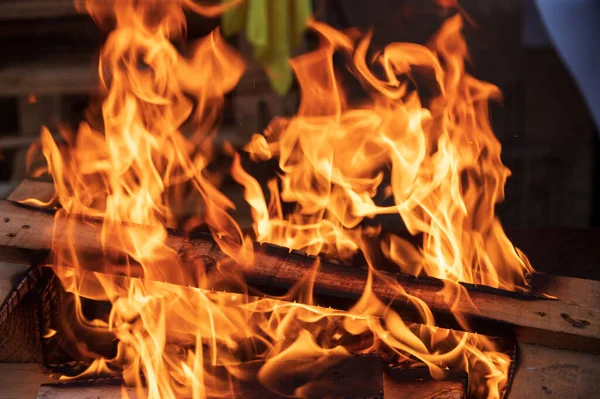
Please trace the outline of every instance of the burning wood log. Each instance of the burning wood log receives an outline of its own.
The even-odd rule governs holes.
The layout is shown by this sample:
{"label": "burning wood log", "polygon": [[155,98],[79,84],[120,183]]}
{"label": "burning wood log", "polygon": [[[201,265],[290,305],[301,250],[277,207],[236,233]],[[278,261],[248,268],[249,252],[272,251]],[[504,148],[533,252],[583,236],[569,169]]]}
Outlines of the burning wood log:
{"label": "burning wood log", "polygon": [[[577,303],[572,300],[550,299],[534,293],[518,293],[467,284],[446,284],[440,280],[432,278],[419,278],[399,273],[394,275],[383,273],[373,279],[373,292],[383,301],[403,309],[412,308],[411,295],[423,301],[438,315],[450,316],[457,310],[467,317],[478,332],[516,336],[520,342],[531,343],[600,353],[600,314],[585,303]],[[158,276],[152,278],[179,284],[195,284],[198,276],[191,272],[200,266],[207,272],[218,273],[241,273],[249,285],[287,290],[303,278],[313,267],[317,259],[299,252],[271,245],[255,245],[256,257],[253,265],[214,268],[217,263],[225,264],[228,258],[219,248],[208,234],[188,239],[175,235],[170,235],[167,242],[169,247],[178,252],[184,263],[189,263],[190,275],[186,277]],[[53,216],[47,212],[25,208],[3,200],[0,204],[0,229],[0,245],[4,246],[36,250],[49,250],[53,238],[60,242],[65,226],[54,225]],[[314,273],[314,294],[356,301],[363,293],[368,274],[364,268],[350,268],[322,260]],[[74,246],[96,252],[101,248],[98,223],[78,222]],[[24,184],[10,198],[14,200],[44,195],[48,198],[48,186]],[[570,279],[546,277],[554,282],[553,292],[559,292],[562,297],[574,290]],[[392,279],[401,285],[406,294],[401,293],[383,279]],[[106,240],[109,246],[112,240],[109,236]],[[37,195],[31,195],[33,189]]]}
{"label": "burning wood log", "polygon": [[[383,379],[383,391],[390,397],[398,397],[396,392],[402,392],[406,395],[413,393],[419,397],[434,395],[441,397],[455,398],[464,397],[464,389],[457,380],[436,381],[426,376],[416,376],[410,373],[406,374],[406,369],[393,369],[385,371]],[[587,283],[592,284],[584,289],[582,294],[574,291],[572,286],[570,290],[565,288],[570,286],[563,284],[549,286],[547,279],[553,281],[551,276],[533,275],[532,280],[533,287],[541,291],[546,287],[552,287],[548,292],[559,295],[577,303],[581,302],[591,306],[595,303],[590,293],[596,292],[592,282],[574,279],[557,278],[556,281],[571,283],[575,282],[580,284]],[[219,251],[209,238],[184,240],[174,235],[171,240],[177,244],[181,255],[191,262],[194,257],[200,257],[200,261],[205,262],[210,266],[224,255]],[[100,387],[96,386],[90,387],[61,385],[57,386],[44,386],[39,394],[50,395],[45,397],[74,397],[83,394],[100,393],[106,398],[113,390],[115,395],[120,395],[120,388],[112,387]],[[527,366],[521,365],[516,375],[519,382],[514,389],[518,392],[535,392],[535,389],[540,389],[538,379],[531,379],[532,370],[527,367],[533,367],[541,361],[535,354],[530,354],[532,346],[526,345],[524,347],[527,353]],[[296,252],[287,255],[288,251],[277,247],[267,246],[258,246],[260,257],[257,258],[257,262],[269,263],[270,255],[279,253],[291,257],[285,261],[281,260],[283,268],[278,269],[282,271],[281,278],[289,275],[290,264],[292,260],[300,261],[292,264],[298,266],[309,267],[312,261],[305,263],[306,256]],[[5,203],[0,203],[0,209],[5,209],[1,206],[6,206],[18,211],[14,215],[13,222],[26,223],[26,219],[20,219],[20,211],[30,214],[29,222],[41,218],[51,221],[52,216],[43,212],[32,210]],[[554,353],[563,353],[559,357],[565,356],[572,358],[571,363],[579,364],[581,355],[591,358],[581,362],[594,360],[595,356],[551,349],[539,348],[538,350],[545,350]],[[86,237],[95,237],[95,226],[82,224],[80,232]],[[22,233],[28,234],[35,230],[34,226],[43,228],[43,225],[32,225],[24,224],[20,226]],[[335,273],[341,270],[350,271],[355,270],[324,262],[327,267]],[[83,240],[87,243],[89,249],[98,249],[96,241]],[[418,284],[433,283],[428,279],[424,280],[411,278],[413,283]],[[44,239],[43,235],[37,237],[38,242],[33,244],[34,248],[39,249],[44,247],[39,245]],[[201,249],[210,241],[208,252]],[[552,355],[546,355],[547,359],[556,359]],[[546,389],[558,389],[545,384]],[[584,392],[580,390],[588,388],[578,388],[578,392]],[[259,250],[262,248],[267,249],[263,252]],[[477,287],[467,287],[471,290]],[[92,230],[85,230],[85,226]],[[586,376],[590,372],[584,372]],[[414,396],[402,396],[410,398]],[[5,223],[10,224],[11,220]],[[29,226],[27,229],[22,226]],[[5,237],[4,233],[0,237]],[[395,378],[390,378],[391,374]],[[562,287],[562,291],[558,290]]]}
{"label": "burning wood log", "polygon": [[[512,331],[520,342],[533,343],[556,347],[582,350],[597,353],[600,349],[600,316],[585,305],[523,293],[517,293],[466,284],[453,286],[436,279],[414,277],[397,273],[392,278],[398,281],[408,296],[398,292],[393,286],[378,278],[373,278],[373,292],[383,301],[398,307],[411,307],[410,295],[423,301],[435,312],[448,315],[457,310],[474,320],[476,327],[482,327],[487,322],[492,322],[495,326]],[[268,245],[258,246],[255,265],[242,271],[249,284],[265,287],[272,286],[288,289],[304,276],[314,263],[315,259],[298,252]],[[314,279],[314,293],[352,299],[359,299],[367,282],[367,272],[363,269],[349,268],[322,261]],[[212,260],[220,261],[224,256],[215,244],[207,244],[208,238],[188,240],[179,250],[181,254],[205,260],[209,268]],[[461,293],[463,287],[468,292],[468,296]]]}
{"label": "burning wood log", "polygon": [[395,398],[425,398],[448,399],[460,399],[465,398],[466,375],[462,373],[457,373],[447,372],[444,380],[434,380],[426,370],[420,369],[407,370],[403,368],[391,368],[384,370],[383,378],[383,385],[384,397]]}
{"label": "burning wood log", "polygon": [[[304,365],[301,360],[294,360],[283,368],[287,370],[282,378],[277,379],[277,390],[291,394],[305,381],[311,381],[308,385],[302,387],[302,392],[309,397],[320,397],[324,394],[331,397],[380,397],[407,398],[435,397],[456,399],[465,397],[467,389],[467,375],[463,372],[445,372],[442,378],[433,379],[426,368],[389,367],[384,365],[387,361],[374,353],[373,355],[356,355],[342,359],[333,366],[314,376],[315,364],[308,359]],[[43,398],[68,398],[86,396],[91,396],[105,398],[120,397],[124,389],[132,397],[136,397],[133,388],[122,388],[120,379],[99,378],[87,380],[75,380],[64,383],[52,383],[41,386],[38,397]],[[59,285],[51,284],[45,286],[41,296],[43,315],[35,314],[29,317],[30,321],[46,330],[51,324],[50,318],[58,317],[72,321],[76,316],[63,312],[61,304],[64,292]],[[290,397],[275,395],[256,380],[237,380],[223,377],[229,372],[224,368],[207,365],[205,369],[209,374],[221,377],[219,381],[227,381],[231,384],[222,397],[228,397],[226,393],[235,392],[238,397]],[[25,279],[20,283],[20,287],[34,287],[39,278],[44,279],[39,267],[34,267]],[[244,375],[255,374],[264,362],[251,361],[240,366],[244,368]],[[57,369],[71,370],[70,364],[79,365],[72,362],[61,365],[49,365]],[[44,341],[44,357],[48,361],[48,346]],[[48,298],[46,291],[54,291],[52,298]],[[16,334],[10,334],[7,339],[12,340]],[[38,296],[29,295],[29,299],[37,299]],[[23,295],[29,294],[24,289]],[[128,279],[120,275],[120,279]],[[44,320],[36,320],[39,316]],[[214,389],[210,392],[218,392]]]}
{"label": "burning wood log", "polygon": [[[426,369],[384,368],[379,359],[367,356],[354,356],[342,360],[310,382],[308,389],[301,390],[303,397],[313,398],[328,397],[359,398],[385,398],[414,399],[427,397],[443,399],[465,399],[467,379],[465,373],[448,373],[444,379],[436,380],[431,377]],[[130,398],[136,398],[134,389],[121,387],[121,379],[98,379],[49,384],[42,385],[38,394],[38,399],[65,399],[87,397],[96,397],[104,399],[120,399],[124,390]],[[222,392],[221,398],[237,397],[252,398],[285,398],[290,396],[279,395],[269,390],[255,380],[246,381],[234,379],[230,383],[228,391]],[[282,381],[282,391],[297,392],[300,380],[296,379]],[[223,367],[214,367],[207,372],[224,372]],[[263,362],[256,362],[252,366],[258,368]],[[290,370],[294,369],[295,364],[290,364]]]}
{"label": "burning wood log", "polygon": [[[218,381],[229,381],[229,384],[219,397],[226,397],[234,391],[236,397],[258,398],[265,397],[281,398],[288,397],[301,387],[303,397],[336,397],[359,398],[370,397],[411,398],[434,397],[445,399],[458,399],[466,397],[467,387],[467,375],[463,372],[445,372],[443,378],[433,379],[426,368],[386,367],[378,355],[354,356],[343,359],[314,376],[315,364],[308,359],[305,365],[301,359],[290,361],[289,364],[279,366],[286,371],[276,379],[277,391],[286,395],[276,395],[255,379],[238,380],[224,377],[230,372],[223,367],[206,365],[205,370],[208,374],[219,377]],[[84,396],[91,396],[103,398],[120,398],[124,389],[132,397],[136,397],[133,388],[120,387],[122,382],[119,378],[100,378],[87,380],[76,380],[69,382],[42,385],[37,398],[72,398]],[[264,362],[251,361],[240,366],[246,371],[242,375],[255,375]],[[211,387],[211,393],[219,392],[219,388]],[[54,309],[47,313],[62,313]],[[72,315],[61,315],[72,320]],[[241,375],[237,372],[233,375]]]}
{"label": "burning wood log", "polygon": [[[536,397],[542,395],[570,398],[594,397],[600,387],[600,378],[597,371],[598,356],[588,354],[524,344],[520,346],[521,355],[518,368],[515,374],[509,397],[519,398]],[[461,387],[466,376],[460,373],[449,373],[447,379],[439,381],[431,378],[426,371],[422,372],[416,369],[409,370],[397,368],[383,370],[383,387],[384,397],[403,398],[420,398],[427,397],[446,398],[462,398]],[[111,398],[110,393],[114,392],[115,398],[121,398],[119,386],[108,384],[104,379],[104,384],[88,382],[74,382],[55,384],[45,384],[40,387],[38,397],[47,398],[81,398],[84,393],[91,397]],[[11,368],[3,367],[3,375],[8,380],[18,376],[17,380],[22,379],[22,373],[14,372]],[[29,380],[39,381],[41,373],[37,370]],[[134,389],[126,388],[128,394],[133,395]],[[13,389],[15,395],[19,392]],[[452,392],[456,396],[449,396]],[[446,396],[441,396],[443,392]]]}
{"label": "burning wood log", "polygon": [[[326,369],[318,375],[307,378],[307,370],[312,366],[299,360],[283,365],[291,378],[284,378],[276,382],[277,393],[261,384],[256,377],[258,371],[265,363],[261,361],[249,362],[240,365],[231,367],[242,370],[243,378],[234,378],[224,366],[206,366],[204,371],[207,376],[217,376],[219,381],[226,381],[223,385],[210,387],[214,397],[275,398],[282,398],[297,394],[297,389],[302,389],[304,397],[345,397],[349,398],[380,397],[383,391],[382,366],[381,360],[372,356],[354,356],[338,360],[336,364]],[[135,396],[135,390],[121,387],[123,381],[117,378],[108,379],[79,380],[63,383],[43,385],[40,390],[37,398],[78,398],[84,395],[105,398],[121,398],[122,388]]]}

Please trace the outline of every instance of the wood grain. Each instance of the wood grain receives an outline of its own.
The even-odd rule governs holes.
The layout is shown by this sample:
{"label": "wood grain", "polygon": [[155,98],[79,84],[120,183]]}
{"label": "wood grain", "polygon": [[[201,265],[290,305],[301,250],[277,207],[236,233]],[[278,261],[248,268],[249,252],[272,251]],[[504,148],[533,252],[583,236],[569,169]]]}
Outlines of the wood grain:
{"label": "wood grain", "polygon": [[85,55],[54,55],[45,59],[37,58],[12,64],[5,63],[0,69],[0,94],[4,96],[13,96],[28,95],[32,93],[39,95],[68,94],[87,94],[95,90],[98,84],[97,73],[93,65],[93,57]]}
{"label": "wood grain", "polygon": [[[521,294],[464,284],[443,283],[439,280],[430,278],[417,278],[402,274],[388,275],[383,273],[386,279],[398,282],[407,295],[403,294],[382,278],[374,277],[372,284],[373,292],[383,301],[399,308],[412,307],[411,296],[421,299],[435,312],[448,315],[455,308],[476,322],[493,322],[510,330],[520,342],[534,343],[557,347],[581,350],[596,353],[600,353],[600,311],[595,308],[557,299],[549,299],[533,295]],[[307,275],[317,259],[301,253],[270,245],[257,245],[255,264],[245,268],[237,266],[249,284],[261,286],[274,286],[287,290]],[[345,267],[322,260],[314,278],[314,293],[358,300],[363,291],[367,280],[367,272],[363,269]],[[226,258],[215,243],[210,244],[210,237],[190,239],[180,251],[182,255],[188,254],[188,258],[197,259],[201,262],[211,258],[221,264]]]}
{"label": "wood grain", "polygon": [[[593,398],[600,389],[600,379],[599,375],[600,359],[596,356],[588,354],[524,344],[520,346],[520,362],[514,378],[513,385],[508,398],[512,399],[549,398],[566,399]],[[38,398],[76,398],[95,397],[120,399],[120,387],[75,387],[51,385],[38,385],[50,383],[51,379],[39,364],[0,363],[0,399],[22,399],[34,397],[39,388]],[[437,397],[424,395],[418,396],[418,392],[427,393],[431,383],[421,381],[422,376],[413,375],[413,382],[396,385],[399,378],[410,382],[410,377],[405,374],[402,369],[392,369],[392,373],[384,369],[383,380],[384,397],[399,398],[414,398]],[[452,386],[451,391],[458,389],[454,380],[451,379],[447,386]],[[133,395],[133,389],[128,389],[128,394]]]}
{"label": "wood grain", "polygon": [[416,369],[408,370],[405,368],[390,368],[385,370],[383,375],[384,397],[389,398],[416,399],[428,398],[439,399],[462,399],[466,398],[467,392],[467,374],[458,372],[452,373],[447,373],[447,378],[438,381],[431,376],[428,369]]}
{"label": "wood grain", "polygon": [[136,399],[135,389],[131,388],[122,388],[119,386],[87,386],[59,385],[41,385],[37,394],[37,399],[122,399],[122,390],[126,391],[129,399]]}
{"label": "wood grain", "polygon": [[[380,360],[371,356],[353,356],[341,360],[317,374],[307,383],[304,377],[308,363],[300,361],[288,361],[281,367],[289,370],[296,377],[277,381],[276,392],[267,389],[255,380],[239,380],[229,376],[230,383],[226,390],[214,388],[212,397],[228,398],[239,397],[254,399],[271,398],[276,399],[299,395],[298,387],[302,386],[302,397],[311,398],[331,397],[336,398],[368,398],[417,399],[429,398],[444,399],[464,399],[466,394],[467,382],[466,373],[447,373],[449,377],[437,381],[429,375],[428,369],[392,368],[384,368]],[[38,394],[38,399],[100,398],[105,399],[120,398],[121,388],[111,380],[85,381],[42,385]],[[244,370],[256,373],[263,362],[250,362],[243,366]],[[225,372],[224,368],[207,366],[205,370],[215,376]],[[130,397],[136,398],[134,389],[125,387]]]}
{"label": "wood grain", "polygon": [[596,355],[533,345],[520,345],[518,368],[515,374],[509,397],[511,399],[547,398],[552,399],[580,399],[597,397],[600,390],[600,357]]}
{"label": "wood grain", "polygon": [[17,203],[19,203],[28,199],[36,199],[43,202],[49,202],[54,198],[56,193],[55,191],[54,184],[51,182],[25,179],[8,195],[7,200]]}
{"label": "wood grain", "polygon": [[0,2],[0,20],[16,20],[31,19],[54,18],[73,15],[77,15],[73,0],[4,0]]}
{"label": "wood grain", "polygon": [[0,252],[0,304],[4,303],[4,302],[14,287],[15,288],[31,266],[31,257],[29,253],[15,248],[3,248]]}
{"label": "wood grain", "polygon": [[44,370],[40,364],[36,363],[0,363],[0,399],[28,399],[35,398],[41,384],[50,382],[51,380],[48,374]]}
{"label": "wood grain", "polygon": [[[228,383],[218,385],[207,385],[208,390],[213,394],[208,397],[257,399],[268,398],[278,399],[297,397],[301,388],[302,397],[311,398],[331,397],[336,398],[358,398],[381,397],[383,391],[382,362],[377,356],[351,356],[344,358],[332,359],[331,363],[318,365],[307,358],[290,361],[282,361],[279,369],[283,371],[275,381],[271,381],[269,389],[259,382],[256,376],[259,370],[265,363],[261,361],[250,361],[237,366],[230,366],[243,371],[244,379],[240,379],[229,373],[225,367],[205,365],[205,372]],[[121,387],[118,379],[100,379],[51,384],[41,386],[37,398],[41,399],[120,398]],[[128,394],[135,394],[135,389],[126,388]]]}
{"label": "wood grain", "polygon": [[553,276],[542,273],[533,273],[530,279],[531,288],[535,291],[557,297],[566,302],[571,302],[591,308],[596,308],[600,307],[600,281],[569,277],[557,276]]}

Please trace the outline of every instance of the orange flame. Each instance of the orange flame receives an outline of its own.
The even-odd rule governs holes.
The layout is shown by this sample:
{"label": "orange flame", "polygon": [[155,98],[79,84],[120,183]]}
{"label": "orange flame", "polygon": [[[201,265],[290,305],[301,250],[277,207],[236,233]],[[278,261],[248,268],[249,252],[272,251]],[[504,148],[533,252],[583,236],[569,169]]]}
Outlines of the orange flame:
{"label": "orange flame", "polygon": [[[355,46],[350,38],[319,23],[313,23],[313,28],[323,36],[323,43],[318,51],[301,56],[291,61],[300,85],[302,100],[298,114],[290,120],[276,120],[264,135],[255,135],[247,148],[256,160],[278,156],[283,187],[278,201],[297,203],[296,211],[284,218],[276,212],[266,213],[262,192],[256,192],[253,179],[238,179],[246,188],[246,198],[258,219],[255,230],[259,241],[267,241],[316,254],[320,252],[342,254],[355,251],[358,245],[349,230],[359,226],[363,219],[382,214],[399,213],[411,234],[423,234],[423,248],[418,250],[396,235],[382,244],[384,252],[405,271],[415,274],[423,273],[452,281],[463,281],[510,289],[525,283],[524,276],[532,268],[518,256],[494,215],[494,204],[503,199],[503,188],[509,172],[500,161],[500,144],[494,136],[487,117],[487,100],[499,96],[498,88],[476,80],[464,72],[466,45],[460,33],[462,24],[460,17],[454,17],[445,23],[428,48],[414,44],[396,43],[387,46],[373,61],[384,70],[382,79],[367,67],[366,57],[370,37],[366,36]],[[352,58],[355,75],[371,92],[372,101],[355,108],[348,107],[333,68],[332,56],[336,51]],[[376,205],[374,198],[378,192],[392,197],[395,204],[388,206]],[[425,105],[418,94],[420,89],[432,92]],[[271,204],[268,209],[276,210],[281,206]]]}
{"label": "orange flame", "polygon": [[[224,94],[232,90],[244,72],[244,62],[216,31],[180,52],[175,46],[185,31],[184,9],[205,15],[216,15],[227,6],[200,6],[189,0],[123,0],[112,2],[90,0],[80,4],[100,23],[111,17],[117,21],[100,54],[99,72],[106,97],[102,106],[102,127],[84,122],[68,147],[60,147],[45,128],[40,141],[62,207],[56,214],[56,226],[68,226],[53,246],[54,270],[66,290],[75,296],[76,323],[101,335],[113,336],[119,341],[117,353],[109,359],[82,347],[85,358],[95,359],[87,374],[122,372],[126,384],[137,387],[140,397],[161,398],[222,396],[231,392],[230,380],[213,370],[223,366],[232,377],[248,372],[242,367],[248,359],[264,361],[254,375],[266,388],[283,395],[302,396],[308,387],[285,393],[277,382],[290,374],[280,365],[302,358],[318,370],[353,352],[391,352],[396,362],[424,362],[435,377],[448,367],[471,371],[471,392],[479,396],[501,397],[506,389],[509,360],[485,337],[437,328],[432,313],[424,302],[408,296],[397,282],[389,281],[389,289],[413,302],[424,324],[410,324],[377,298],[371,287],[372,277],[379,273],[373,261],[369,262],[369,280],[359,301],[347,312],[313,306],[311,273],[283,298],[269,299],[210,290],[228,285],[203,272],[192,273],[169,245],[167,226],[179,225],[180,211],[191,198],[197,200],[193,215],[208,227],[221,249],[237,264],[252,264],[254,257],[252,242],[232,217],[233,202],[220,192],[207,168],[214,156],[212,141],[218,129]],[[274,120],[264,134],[255,134],[246,149],[255,161],[277,158],[281,174],[268,182],[267,194],[256,179],[243,169],[239,156],[235,154],[230,174],[244,189],[244,197],[252,210],[256,240],[344,259],[361,250],[369,260],[369,249],[362,236],[375,230],[362,227],[366,218],[398,214],[411,234],[424,237],[419,249],[395,234],[381,240],[381,251],[403,271],[447,279],[449,289],[460,289],[454,282],[463,281],[509,289],[522,287],[531,268],[512,247],[494,214],[494,204],[503,199],[503,187],[509,172],[500,161],[500,145],[493,134],[487,116],[487,100],[500,96],[497,88],[465,73],[466,45],[461,35],[462,21],[458,15],[448,20],[428,46],[395,42],[371,57],[368,35],[357,39],[314,21],[311,26],[322,38],[319,49],[290,60],[301,90],[301,104],[294,118]],[[90,257],[78,245],[76,223],[82,217],[102,218],[100,238],[106,257],[100,271],[89,271]],[[357,107],[347,101],[332,59],[337,52],[346,58],[348,66],[370,97]],[[82,309],[82,298],[111,302],[110,316],[105,319],[88,319]],[[354,349],[343,340],[365,333],[373,337],[372,343]],[[142,265],[144,279],[131,277],[131,266]],[[126,257],[124,267],[110,263],[116,252]],[[120,276],[101,272],[118,269]],[[291,203],[293,212],[282,211]]]}

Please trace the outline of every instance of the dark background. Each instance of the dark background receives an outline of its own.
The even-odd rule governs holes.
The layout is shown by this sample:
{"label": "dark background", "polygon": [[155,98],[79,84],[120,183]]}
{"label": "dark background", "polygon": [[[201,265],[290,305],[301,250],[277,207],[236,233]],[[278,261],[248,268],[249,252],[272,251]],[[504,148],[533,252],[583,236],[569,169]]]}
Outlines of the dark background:
{"label": "dark background", "polygon": [[[597,131],[575,83],[550,42],[530,0],[461,0],[460,4],[477,25],[464,24],[475,76],[498,85],[504,94],[503,104],[493,104],[491,114],[495,132],[503,146],[502,159],[513,172],[506,185],[506,201],[498,206],[498,213],[511,238],[526,251],[538,252],[545,257],[543,270],[559,270],[561,264],[577,262],[580,268],[576,275],[595,275],[593,261],[597,231],[579,229],[600,225],[600,148]],[[0,0],[0,177],[0,196],[25,176],[24,155],[27,146],[37,138],[40,124],[76,126],[93,94],[94,59],[106,35],[88,16],[75,13],[69,0]],[[455,12],[437,7],[432,0],[327,0],[315,2],[316,17],[338,28],[357,27],[365,31],[374,29],[373,47],[381,47],[393,41],[409,41],[424,43],[439,27],[444,18]],[[284,99],[277,98],[270,90],[260,69],[250,68],[238,88],[228,97],[223,129],[224,135],[235,143],[243,143],[250,134],[266,125],[273,115],[293,113],[294,93]],[[196,16],[190,18],[188,35],[192,38],[204,35],[218,24],[218,19],[208,20]],[[515,230],[516,227],[537,228],[533,230]],[[533,264],[539,269],[541,260]],[[15,140],[24,142],[15,146]]]}
{"label": "dark background", "polygon": [[[502,160],[513,172],[506,185],[506,201],[497,208],[504,226],[582,226],[598,225],[600,221],[598,170],[598,140],[593,122],[574,82],[551,43],[532,3],[525,0],[484,1],[464,0],[459,2],[477,24],[477,28],[465,23],[465,31],[476,77],[497,84],[504,94],[503,104],[493,104],[491,116],[494,130],[503,145]],[[445,14],[429,1],[413,1],[377,0],[348,2],[335,0],[328,2],[327,19],[336,27],[355,26],[366,29],[374,27],[373,44],[381,46],[393,41],[410,41],[422,43],[436,30]]]}

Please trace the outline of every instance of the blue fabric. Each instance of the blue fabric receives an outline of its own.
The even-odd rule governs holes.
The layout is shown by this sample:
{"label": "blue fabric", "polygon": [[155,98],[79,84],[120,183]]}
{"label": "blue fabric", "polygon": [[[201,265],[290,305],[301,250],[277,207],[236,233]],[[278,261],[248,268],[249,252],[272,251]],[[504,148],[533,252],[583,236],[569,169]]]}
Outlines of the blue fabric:
{"label": "blue fabric", "polygon": [[522,6],[523,8],[523,29],[522,34],[523,46],[527,48],[540,47],[546,48],[550,47],[554,47],[554,45],[548,34],[547,29],[542,20],[536,4],[535,3],[536,0],[523,0]]}
{"label": "blue fabric", "polygon": [[535,0],[542,19],[553,42],[564,62],[571,72],[591,112],[593,118],[600,134],[600,0]]}

